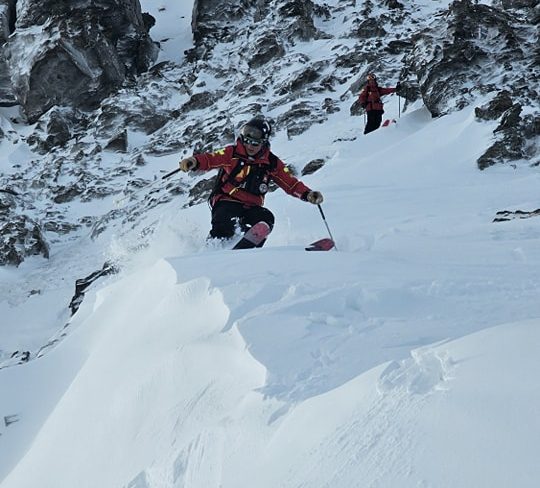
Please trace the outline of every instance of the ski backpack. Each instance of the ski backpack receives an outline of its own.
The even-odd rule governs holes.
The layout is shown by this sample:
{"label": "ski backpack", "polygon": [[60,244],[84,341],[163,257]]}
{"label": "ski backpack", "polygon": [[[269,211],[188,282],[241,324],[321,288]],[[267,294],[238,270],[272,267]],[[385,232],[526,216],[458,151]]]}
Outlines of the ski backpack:
{"label": "ski backpack", "polygon": [[268,190],[268,183],[264,180],[268,180],[268,175],[276,170],[278,159],[271,151],[269,154],[269,165],[258,165],[247,162],[234,153],[232,158],[237,158],[238,162],[226,179],[223,179],[225,174],[224,168],[220,168],[218,173],[212,190],[208,198],[208,202],[211,206],[212,201],[216,195],[220,194],[224,185],[228,183],[233,183],[236,177],[246,165],[251,165],[255,170],[250,172],[238,188],[240,188],[250,193],[257,195],[265,194]]}

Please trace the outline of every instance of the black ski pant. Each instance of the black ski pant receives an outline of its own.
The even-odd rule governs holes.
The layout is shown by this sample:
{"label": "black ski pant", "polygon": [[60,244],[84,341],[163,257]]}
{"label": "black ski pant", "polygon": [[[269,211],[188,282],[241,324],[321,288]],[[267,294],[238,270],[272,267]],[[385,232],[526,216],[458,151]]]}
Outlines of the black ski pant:
{"label": "black ski pant", "polygon": [[[233,237],[237,226],[244,232],[253,225],[261,221],[266,222],[272,230],[275,221],[274,216],[268,209],[260,206],[251,206],[238,202],[221,200],[216,203],[212,209],[212,215],[210,237],[215,238],[229,238]],[[262,248],[264,241],[257,246]]]}
{"label": "black ski pant", "polygon": [[371,110],[367,112],[367,123],[365,127],[364,134],[371,132],[379,128],[381,124],[384,111],[382,110]]}

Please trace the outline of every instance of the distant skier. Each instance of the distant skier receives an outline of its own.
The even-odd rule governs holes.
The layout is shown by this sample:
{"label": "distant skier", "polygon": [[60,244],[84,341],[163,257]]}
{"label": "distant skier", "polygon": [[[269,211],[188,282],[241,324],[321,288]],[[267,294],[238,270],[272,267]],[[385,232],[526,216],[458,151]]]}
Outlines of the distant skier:
{"label": "distant skier", "polygon": [[393,93],[399,90],[399,84],[394,88],[383,88],[378,86],[377,79],[373,73],[369,73],[367,76],[367,82],[359,96],[360,105],[367,111],[367,123],[365,127],[364,134],[367,134],[379,128],[382,121],[382,116],[384,112],[381,97],[384,95]]}
{"label": "distant skier", "polygon": [[[181,170],[185,172],[196,170],[208,171],[214,169],[220,169],[215,187],[209,200],[212,211],[210,237],[224,239],[234,237],[236,225],[244,232],[258,222],[266,222],[271,230],[274,224],[274,215],[267,209],[263,207],[264,197],[268,190],[270,181],[273,181],[290,195],[317,205],[324,201],[321,192],[313,191],[291,174],[283,162],[270,151],[269,137],[271,133],[271,126],[265,118],[258,117],[247,122],[241,129],[235,145],[230,145],[213,153],[197,154],[182,160],[179,164]],[[263,247],[265,240],[256,246]]]}

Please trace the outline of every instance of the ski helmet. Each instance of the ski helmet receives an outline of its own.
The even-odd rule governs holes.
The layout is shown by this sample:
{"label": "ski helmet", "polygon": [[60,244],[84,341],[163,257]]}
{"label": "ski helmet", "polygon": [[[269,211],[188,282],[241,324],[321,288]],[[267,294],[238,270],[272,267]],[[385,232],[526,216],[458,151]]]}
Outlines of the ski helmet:
{"label": "ski helmet", "polygon": [[252,145],[257,145],[268,144],[270,133],[271,135],[271,125],[267,120],[261,117],[256,117],[247,122],[240,130],[240,138],[242,142]]}

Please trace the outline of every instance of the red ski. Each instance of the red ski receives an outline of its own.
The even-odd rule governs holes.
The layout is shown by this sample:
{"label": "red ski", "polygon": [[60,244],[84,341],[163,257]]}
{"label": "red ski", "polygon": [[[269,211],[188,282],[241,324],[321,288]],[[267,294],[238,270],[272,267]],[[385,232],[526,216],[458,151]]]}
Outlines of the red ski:
{"label": "red ski", "polygon": [[387,119],[382,123],[382,127],[388,127],[389,125],[397,123],[395,119]]}
{"label": "red ski", "polygon": [[[236,250],[241,249],[250,249],[258,246],[267,238],[271,231],[270,226],[266,223],[261,221],[251,227],[242,237],[232,249]],[[333,240],[329,238],[323,238],[312,243],[304,249],[307,251],[327,251],[335,248],[335,244]]]}
{"label": "red ski", "polygon": [[269,225],[265,222],[260,221],[247,230],[243,236],[238,242],[232,249],[236,250],[241,249],[249,249],[254,248],[261,244],[265,240],[269,234],[271,230]]}
{"label": "red ski", "polygon": [[333,240],[329,238],[324,238],[310,244],[309,246],[304,249],[307,251],[327,251],[335,247],[335,244]]}

